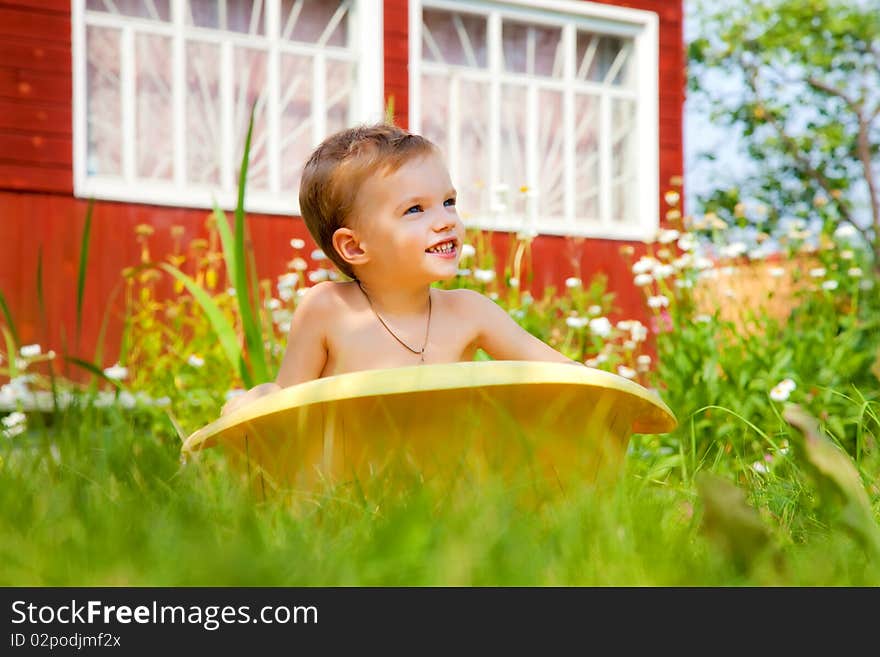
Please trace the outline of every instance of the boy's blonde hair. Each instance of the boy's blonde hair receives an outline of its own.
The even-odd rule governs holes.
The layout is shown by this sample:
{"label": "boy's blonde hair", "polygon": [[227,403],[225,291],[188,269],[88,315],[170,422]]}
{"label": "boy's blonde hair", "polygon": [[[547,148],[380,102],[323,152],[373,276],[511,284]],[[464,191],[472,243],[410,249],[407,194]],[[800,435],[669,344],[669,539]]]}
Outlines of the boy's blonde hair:
{"label": "boy's blonde hair", "polygon": [[351,267],[336,251],[332,242],[333,233],[342,226],[349,226],[356,198],[364,181],[375,173],[388,175],[410,160],[438,152],[437,146],[427,139],[389,124],[373,124],[356,126],[336,133],[326,138],[311,155],[303,170],[299,196],[300,210],[310,234],[329,259],[349,278],[357,279]]}

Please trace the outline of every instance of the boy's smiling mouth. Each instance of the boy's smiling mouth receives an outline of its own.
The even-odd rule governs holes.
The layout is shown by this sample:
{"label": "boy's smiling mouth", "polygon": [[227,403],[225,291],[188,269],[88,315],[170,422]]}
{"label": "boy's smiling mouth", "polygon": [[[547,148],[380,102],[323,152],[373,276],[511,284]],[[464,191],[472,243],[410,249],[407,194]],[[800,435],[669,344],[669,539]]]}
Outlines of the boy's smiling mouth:
{"label": "boy's smiling mouth", "polygon": [[425,252],[445,258],[452,258],[456,256],[457,252],[457,239],[453,238],[449,238],[428,248]]}

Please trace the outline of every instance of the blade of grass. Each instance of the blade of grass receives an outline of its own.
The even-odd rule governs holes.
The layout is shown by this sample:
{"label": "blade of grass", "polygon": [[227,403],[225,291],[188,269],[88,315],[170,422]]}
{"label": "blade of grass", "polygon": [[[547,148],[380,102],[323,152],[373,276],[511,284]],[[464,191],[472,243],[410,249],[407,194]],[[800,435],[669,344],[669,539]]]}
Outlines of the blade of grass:
{"label": "blade of grass", "polygon": [[16,363],[18,352],[17,341],[15,337],[7,327],[0,327],[2,330],[6,344],[8,357],[7,358],[9,365],[9,375],[11,379],[16,378],[18,374]]}
{"label": "blade of grass", "polygon": [[80,259],[77,280],[76,332],[76,337],[75,348],[79,349],[79,344],[81,332],[82,313],[84,297],[85,279],[88,262],[91,223],[94,203],[94,199],[89,199],[85,218],[85,222],[81,239]]}
{"label": "blade of grass", "polygon": [[118,381],[107,376],[102,369],[95,365],[95,364],[74,356],[65,356],[66,361],[83,369],[108,382],[118,390],[122,390],[123,388],[122,384]]}
{"label": "blade of grass", "polygon": [[38,247],[37,269],[36,278],[38,306],[41,322],[45,330],[46,328],[46,316],[43,281],[42,248],[42,244]]}
{"label": "blade of grass", "polygon": [[244,147],[239,177],[238,196],[235,212],[235,262],[236,272],[235,287],[246,340],[247,352],[253,372],[253,379],[261,383],[269,380],[263,343],[261,327],[257,324],[249,295],[247,262],[245,256],[245,221],[244,204],[249,156],[253,127],[255,104],[251,110],[249,124]]}
{"label": "blade of grass", "polygon": [[235,257],[235,239],[224,212],[217,206],[215,201],[213,212],[220,236],[228,278],[234,285],[237,279],[237,263]]}
{"label": "blade of grass", "polygon": [[[2,310],[4,316],[12,338],[14,345],[19,345],[20,343],[16,327],[13,318],[6,301],[5,297],[0,290],[0,310]],[[10,357],[14,358],[17,352],[10,353]]]}
{"label": "blade of grass", "polygon": [[[98,334],[93,362],[100,364],[103,362],[103,350],[105,337],[111,311],[116,297],[120,291],[123,280],[119,279],[109,296]],[[117,362],[126,363],[121,357]]]}
{"label": "blade of grass", "polygon": [[244,363],[235,331],[211,296],[191,278],[177,268],[162,262],[159,266],[184,284],[205,312],[229,362],[238,370],[245,384],[249,388],[254,385],[251,375]]}

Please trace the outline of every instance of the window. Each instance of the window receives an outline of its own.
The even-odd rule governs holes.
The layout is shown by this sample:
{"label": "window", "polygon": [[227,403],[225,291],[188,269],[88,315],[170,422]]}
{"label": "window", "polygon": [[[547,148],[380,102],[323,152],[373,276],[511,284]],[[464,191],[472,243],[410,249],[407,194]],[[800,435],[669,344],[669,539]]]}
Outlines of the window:
{"label": "window", "polygon": [[446,153],[465,225],[489,229],[639,240],[653,235],[658,225],[657,15],[653,13],[572,0],[485,1],[412,0],[410,18],[410,127],[436,142]]}
{"label": "window", "polygon": [[358,122],[382,119],[382,77],[381,8],[379,0],[75,0],[73,4],[74,56],[74,157],[75,195],[180,206],[211,207],[214,199],[227,209],[235,206],[240,164],[251,106],[255,111],[246,201],[249,210],[287,214],[298,212],[298,189],[302,167],[311,151],[327,134]]}

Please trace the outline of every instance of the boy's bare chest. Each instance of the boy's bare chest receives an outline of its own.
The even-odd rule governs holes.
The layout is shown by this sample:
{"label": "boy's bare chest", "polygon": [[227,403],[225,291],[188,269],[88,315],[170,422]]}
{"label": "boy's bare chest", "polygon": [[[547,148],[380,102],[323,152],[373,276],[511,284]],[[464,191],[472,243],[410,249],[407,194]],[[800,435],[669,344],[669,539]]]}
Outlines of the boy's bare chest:
{"label": "boy's bare chest", "polygon": [[383,318],[387,327],[382,324],[376,314],[369,308],[353,310],[349,308],[345,317],[340,317],[328,334],[328,357],[321,377],[355,371],[416,365],[420,364],[421,355],[410,350],[418,351],[425,345],[424,364],[472,361],[476,350],[477,332],[474,322],[461,315],[448,300],[435,304],[425,340],[427,316],[406,321]]}

